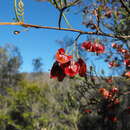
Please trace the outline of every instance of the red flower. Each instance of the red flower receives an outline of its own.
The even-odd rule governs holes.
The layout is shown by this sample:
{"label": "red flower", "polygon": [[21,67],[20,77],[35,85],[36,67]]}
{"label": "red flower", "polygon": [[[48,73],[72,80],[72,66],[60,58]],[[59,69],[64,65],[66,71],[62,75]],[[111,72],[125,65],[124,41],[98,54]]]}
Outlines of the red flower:
{"label": "red flower", "polygon": [[107,99],[111,96],[110,95],[109,91],[104,88],[100,88],[99,91],[104,98]]}
{"label": "red flower", "polygon": [[130,67],[130,59],[125,59],[124,62],[124,64],[128,67]]}
{"label": "red flower", "polygon": [[87,109],[83,111],[86,113],[91,113],[93,111],[91,109]]}
{"label": "red flower", "polygon": [[130,53],[125,53],[124,58],[126,59],[130,59]]}
{"label": "red flower", "polygon": [[80,76],[85,76],[86,74],[87,68],[85,63],[80,57],[77,62],[79,65],[80,66],[79,73]]}
{"label": "red flower", "polygon": [[60,81],[62,81],[66,75],[71,76],[69,77],[73,77],[78,74],[81,76],[85,76],[86,72],[86,68],[87,68],[85,63],[80,57],[76,63],[74,60],[70,60],[72,59],[72,56],[69,56],[65,54],[65,50],[62,48],[61,48],[57,51],[56,56],[56,60],[52,67],[50,74],[50,78],[57,79]]}
{"label": "red flower", "polygon": [[121,48],[120,48],[116,51],[123,53],[127,53],[128,51],[128,50]]}
{"label": "red flower", "polygon": [[112,61],[108,63],[110,68],[115,67],[117,67],[121,65],[116,62],[116,61]]}
{"label": "red flower", "polygon": [[113,122],[117,122],[118,118],[117,120],[117,117],[110,117],[109,120],[111,120]]}
{"label": "red flower", "polygon": [[117,87],[113,87],[111,90],[112,93],[115,93],[119,91]]}
{"label": "red flower", "polygon": [[104,45],[103,45],[99,43],[95,43],[93,44],[94,52],[99,53],[104,53],[105,49]]}
{"label": "red flower", "polygon": [[66,66],[64,70],[66,75],[71,76],[69,77],[74,77],[75,75],[79,73],[80,67],[80,66],[77,62],[73,61],[70,61],[70,63],[67,67]]}
{"label": "red flower", "polygon": [[114,101],[114,104],[119,104],[120,102],[120,101],[117,97]]}
{"label": "red flower", "polygon": [[107,90],[104,88],[99,88],[99,92],[101,93]]}
{"label": "red flower", "polygon": [[61,67],[57,61],[53,64],[50,74],[50,78],[54,78],[53,79],[57,78],[59,80],[57,81],[62,81],[64,79],[65,75],[64,71]]}
{"label": "red flower", "polygon": [[91,41],[88,42],[83,42],[82,44],[82,48],[83,48],[88,51],[90,52],[103,53],[104,53],[105,48],[104,45],[103,45],[99,43],[94,43],[93,45]]}
{"label": "red flower", "polygon": [[64,64],[68,62],[72,59],[72,56],[69,56],[65,54],[65,50],[62,48],[60,48],[56,54],[55,58],[56,56],[56,61],[57,61],[62,64]]}
{"label": "red flower", "polygon": [[88,51],[92,51],[92,42],[90,41],[86,42],[83,42],[82,44],[82,48]]}
{"label": "red flower", "polygon": [[61,54],[65,54],[65,52],[64,48],[60,48],[59,50],[58,48],[58,52]]}
{"label": "red flower", "polygon": [[109,96],[109,90],[108,92],[107,90],[103,92],[102,95],[106,100]]}
{"label": "red flower", "polygon": [[129,77],[130,79],[130,71],[129,71],[125,73],[124,76]]}
{"label": "red flower", "polygon": [[112,43],[111,47],[112,45],[112,47],[117,49],[119,46],[118,44],[114,43]]}

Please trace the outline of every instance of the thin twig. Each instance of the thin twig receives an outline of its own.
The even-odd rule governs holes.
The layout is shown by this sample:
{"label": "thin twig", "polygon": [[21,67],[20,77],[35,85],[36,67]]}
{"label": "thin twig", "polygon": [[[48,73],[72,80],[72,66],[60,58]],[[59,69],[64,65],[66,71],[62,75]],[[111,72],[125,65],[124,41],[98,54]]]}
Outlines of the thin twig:
{"label": "thin twig", "polygon": [[71,24],[69,22],[64,13],[63,12],[63,17],[66,23],[69,28],[73,28]]}
{"label": "thin twig", "polygon": [[74,41],[77,41],[82,34],[80,32],[79,34],[75,39]]}
{"label": "thin twig", "polygon": [[58,22],[59,30],[61,27],[61,22],[63,14],[66,8],[67,7],[64,8],[60,10],[59,9],[60,13]]}

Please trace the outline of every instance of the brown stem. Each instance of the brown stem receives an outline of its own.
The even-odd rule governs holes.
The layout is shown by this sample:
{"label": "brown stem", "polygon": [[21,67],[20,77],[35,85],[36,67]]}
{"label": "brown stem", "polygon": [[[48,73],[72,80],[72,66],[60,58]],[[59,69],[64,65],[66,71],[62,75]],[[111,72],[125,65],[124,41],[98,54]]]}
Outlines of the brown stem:
{"label": "brown stem", "polygon": [[88,32],[76,29],[68,28],[63,28],[55,27],[45,26],[37,25],[29,24],[21,22],[0,22],[0,25],[20,25],[24,27],[31,28],[38,28],[45,29],[58,30],[65,31],[76,32],[81,34],[96,35],[110,37],[114,38],[125,39],[130,38],[130,35],[119,35],[109,34],[101,32]]}
{"label": "brown stem", "polygon": [[130,94],[130,91],[128,91],[123,94],[125,95]]}

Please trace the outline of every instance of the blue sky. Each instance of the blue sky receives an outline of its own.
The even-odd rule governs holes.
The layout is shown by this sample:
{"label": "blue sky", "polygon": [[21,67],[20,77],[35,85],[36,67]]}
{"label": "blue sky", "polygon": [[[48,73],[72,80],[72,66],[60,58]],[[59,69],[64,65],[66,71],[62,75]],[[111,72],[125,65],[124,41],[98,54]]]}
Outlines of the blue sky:
{"label": "blue sky", "polygon": [[[21,68],[21,71],[32,71],[32,59],[37,57],[41,57],[43,60],[44,66],[44,70],[47,71],[51,66],[53,61],[53,57],[55,53],[58,48],[58,44],[55,41],[58,39],[60,39],[68,33],[64,32],[60,32],[52,30],[34,29],[29,29],[29,31],[23,32],[18,35],[13,35],[13,31],[16,30],[23,30],[24,28],[16,26],[1,26],[0,33],[1,37],[0,40],[0,44],[3,45],[7,43],[10,43],[15,45],[19,48],[21,53],[23,57],[23,64]],[[57,25],[57,21],[58,13],[56,9],[48,3],[46,2],[37,2],[34,0],[26,0],[25,2],[24,0],[25,8],[25,22],[27,23],[43,25],[48,26],[55,26]],[[13,17],[14,19],[13,4],[13,0],[3,0],[5,1],[1,1],[0,14],[0,22],[7,22],[12,21]]]}
{"label": "blue sky", "polygon": [[[44,71],[48,71],[51,67],[54,61],[54,59],[53,58],[57,50],[60,46],[57,44],[56,40],[61,40],[66,36],[68,36],[74,38],[77,36],[77,33],[72,32],[58,31],[42,29],[29,29],[29,31],[23,32],[22,31],[19,35],[15,35],[14,36],[13,31],[17,30],[21,31],[26,29],[18,26],[0,26],[0,45],[5,45],[3,44],[10,43],[16,45],[19,49],[23,58],[23,64],[21,67],[20,71],[29,72],[33,71],[32,66],[32,59],[34,58],[41,57],[43,60],[43,65]],[[57,26],[57,20],[59,13],[54,7],[47,2],[38,2],[35,0],[24,0],[25,8],[25,23],[35,24],[39,25],[48,26]],[[0,6],[0,22],[9,22],[13,21],[14,15],[13,4],[13,0],[2,0]],[[79,11],[74,9],[76,8],[71,9],[72,12],[68,17],[74,28],[87,29],[82,26],[81,25],[82,20],[78,13],[78,15],[74,15],[72,14]],[[98,63],[98,66],[96,62],[97,67],[97,71],[100,72],[102,68],[103,67],[106,71],[107,69],[106,73],[109,73],[107,65],[101,61],[101,62]],[[87,39],[86,38],[85,36],[81,36],[81,37],[78,42],[82,42]],[[62,21],[62,25],[66,28],[64,21]]]}
{"label": "blue sky", "polygon": [[[35,58],[40,57],[43,59],[44,69],[46,71],[48,71],[51,67],[53,63],[54,59],[53,58],[55,54],[55,53],[59,47],[56,41],[57,40],[62,40],[63,37],[67,36],[75,38],[77,35],[77,33],[60,31],[49,30],[39,29],[29,29],[29,31],[23,32],[22,32],[18,35],[13,35],[13,31],[17,30],[21,31],[25,29],[24,28],[17,26],[0,26],[0,34],[1,36],[0,41],[0,45],[5,45],[3,44],[10,43],[16,45],[19,49],[23,58],[23,64],[20,70],[23,71],[28,71],[28,72],[32,71],[32,59]],[[34,0],[24,0],[25,10],[25,23],[35,24],[39,25],[48,26],[57,26],[57,20],[59,13],[50,3],[46,2],[38,2]],[[3,0],[5,1],[1,1],[0,8],[0,22],[10,22],[14,20],[12,19],[16,17],[14,15],[13,4],[13,0]],[[73,23],[73,27],[74,26],[80,25],[81,19],[79,19],[78,15],[71,15],[71,20],[69,21]],[[73,22],[75,18],[77,22]],[[62,23],[64,26],[64,21]]]}

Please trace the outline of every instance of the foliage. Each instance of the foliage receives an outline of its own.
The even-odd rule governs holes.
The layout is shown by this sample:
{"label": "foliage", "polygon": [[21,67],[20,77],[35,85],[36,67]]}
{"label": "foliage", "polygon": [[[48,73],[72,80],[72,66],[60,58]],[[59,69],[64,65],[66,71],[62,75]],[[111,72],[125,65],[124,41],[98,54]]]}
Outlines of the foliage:
{"label": "foliage", "polygon": [[40,58],[37,58],[33,59],[32,63],[33,67],[33,71],[39,73],[43,72],[42,71],[42,64],[43,66],[42,59]]}
{"label": "foliage", "polygon": [[15,86],[20,79],[20,76],[18,72],[19,72],[20,65],[22,64],[22,60],[21,55],[17,47],[14,46],[10,44],[5,45],[4,47],[0,47],[0,81],[1,93],[4,93],[4,88],[7,87],[13,87],[14,84]]}
{"label": "foliage", "polygon": [[[4,129],[33,130],[33,129],[37,130],[41,130],[42,128],[53,129],[75,129],[78,118],[79,114],[79,112],[78,108],[70,107],[70,101],[69,103],[68,93],[71,93],[66,90],[71,88],[65,88],[65,86],[58,86],[58,83],[54,84],[56,85],[51,87],[46,83],[45,83],[41,85],[41,83],[37,83],[26,81],[22,81],[18,84],[17,88],[7,88],[8,96],[1,96],[1,107],[0,112],[1,110],[1,116],[0,121],[1,123],[0,128],[4,130]],[[64,89],[65,91],[62,90]]]}
{"label": "foliage", "polygon": [[[128,85],[129,87],[129,79],[126,83],[126,79],[114,79],[115,84],[119,85],[118,90],[119,93],[115,96],[120,100],[114,105],[117,105],[116,109],[112,107],[112,113],[108,106],[114,101],[108,103],[108,99],[101,96],[98,89],[103,87],[107,89],[107,90],[111,90],[112,84],[107,85],[104,79],[98,79],[94,80],[90,78],[86,80],[84,78],[76,77],[72,79],[65,78],[63,82],[59,82],[50,80],[48,82],[42,81],[30,81],[26,79],[22,80],[13,88],[6,88],[7,95],[1,95],[0,98],[0,128],[3,130],[9,130],[7,129],[16,130],[40,130],[44,129],[51,130],[75,130],[98,129],[102,130],[107,129],[117,129],[119,130],[125,127],[125,130],[129,129],[128,119],[130,118],[128,106],[129,106],[129,102],[127,100],[125,93],[129,90]],[[116,118],[107,119],[107,114],[114,113]],[[124,85],[122,89],[122,84]]]}

